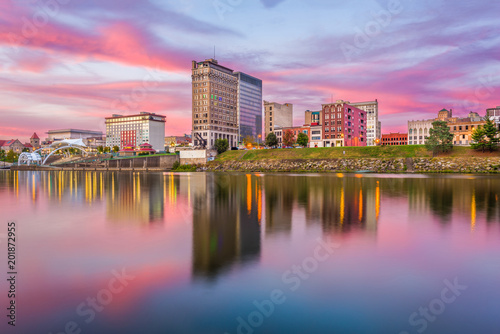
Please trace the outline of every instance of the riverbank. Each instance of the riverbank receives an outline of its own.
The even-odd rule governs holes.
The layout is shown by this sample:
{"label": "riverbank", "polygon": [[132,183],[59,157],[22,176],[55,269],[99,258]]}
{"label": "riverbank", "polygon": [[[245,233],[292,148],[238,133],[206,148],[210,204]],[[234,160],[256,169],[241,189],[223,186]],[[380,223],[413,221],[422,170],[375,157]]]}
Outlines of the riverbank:
{"label": "riverbank", "polygon": [[386,173],[500,173],[500,158],[396,158],[392,159],[376,158],[345,158],[347,159],[311,160],[263,160],[241,161],[218,161],[212,162],[203,167],[198,168],[198,171],[219,171],[227,172],[231,171],[246,172],[333,172],[342,173],[363,172]]}
{"label": "riverbank", "polygon": [[466,147],[455,147],[452,152],[435,157],[422,146],[387,146],[385,147],[355,147],[333,148],[317,148],[277,150],[232,151],[222,154],[214,161],[198,169],[204,171],[286,172],[358,172],[395,173],[500,173],[500,152],[478,152]]}

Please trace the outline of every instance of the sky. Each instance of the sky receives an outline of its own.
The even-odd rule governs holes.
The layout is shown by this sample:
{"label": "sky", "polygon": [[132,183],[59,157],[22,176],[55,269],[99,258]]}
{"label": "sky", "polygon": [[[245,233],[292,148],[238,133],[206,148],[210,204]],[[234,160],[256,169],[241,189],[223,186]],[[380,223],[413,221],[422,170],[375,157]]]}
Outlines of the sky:
{"label": "sky", "polygon": [[104,118],[113,114],[129,115],[144,111],[167,115],[166,135],[180,135],[191,132],[191,61],[213,58],[214,52],[219,63],[262,79],[264,101],[294,104],[294,125],[304,124],[304,110],[320,110],[322,104],[340,99],[355,102],[378,99],[383,133],[395,131],[407,132],[407,120],[434,118],[441,108],[453,109],[454,116],[465,116],[470,110],[485,115],[485,109],[500,105],[500,2],[483,0],[323,0],[84,0],[1,0],[0,8],[0,139],[18,138],[25,143],[34,131],[44,140],[47,130],[70,128],[105,131]]}

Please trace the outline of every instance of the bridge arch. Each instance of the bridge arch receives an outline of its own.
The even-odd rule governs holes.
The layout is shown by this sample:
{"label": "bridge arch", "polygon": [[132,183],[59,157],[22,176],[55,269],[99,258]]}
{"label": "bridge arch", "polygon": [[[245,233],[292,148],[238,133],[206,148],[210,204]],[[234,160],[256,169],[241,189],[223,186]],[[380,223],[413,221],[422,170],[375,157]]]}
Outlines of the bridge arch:
{"label": "bridge arch", "polygon": [[49,157],[53,155],[56,152],[60,150],[68,148],[72,148],[80,150],[84,155],[88,155],[88,154],[85,150],[78,146],[69,145],[67,146],[63,146],[58,148],[54,150],[43,160],[42,165],[46,165],[45,164]]}

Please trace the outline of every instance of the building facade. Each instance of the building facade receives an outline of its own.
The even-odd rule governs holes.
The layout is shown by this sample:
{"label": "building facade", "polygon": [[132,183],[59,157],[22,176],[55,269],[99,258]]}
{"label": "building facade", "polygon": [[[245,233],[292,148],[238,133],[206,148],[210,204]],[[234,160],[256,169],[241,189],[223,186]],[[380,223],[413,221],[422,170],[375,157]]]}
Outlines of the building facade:
{"label": "building facade", "polygon": [[313,148],[318,147],[324,147],[323,140],[322,131],[323,127],[319,124],[320,125],[311,125],[310,128],[310,140],[309,147]]}
{"label": "building facade", "polygon": [[105,118],[106,132],[106,146],[111,147],[118,146],[121,150],[125,147],[131,147],[136,148],[145,143],[150,143],[155,151],[164,151],[165,128],[166,118],[167,117],[147,112],[142,112],[138,114],[126,116],[116,114],[111,117]]}
{"label": "building facade", "polygon": [[41,147],[40,139],[36,132],[31,136],[30,141],[30,143],[33,149],[35,150]]}
{"label": "building facade", "polygon": [[238,134],[238,142],[241,144],[246,137],[251,137],[256,141],[262,138],[262,80],[256,78],[241,72],[236,72],[235,74],[238,80],[237,99],[237,112]]}
{"label": "building facade", "polygon": [[391,133],[387,134],[383,134],[380,142],[382,146],[397,146],[408,145],[408,134],[406,133],[400,134],[402,133]]}
{"label": "building facade", "polygon": [[451,118],[447,120],[450,131],[453,135],[453,144],[459,146],[470,146],[472,139],[472,134],[474,130],[483,126],[486,124],[486,121],[476,113],[470,112],[468,117],[462,118]]}
{"label": "building facade", "polygon": [[0,149],[5,150],[3,151],[8,152],[11,150],[15,153],[20,154],[26,147],[17,139],[12,139],[10,140],[0,140]]}
{"label": "building facade", "polygon": [[61,129],[59,130],[50,130],[47,132],[48,136],[47,141],[52,141],[50,142],[66,139],[83,139],[95,137],[102,138],[104,134],[100,131],[85,130],[77,129]]}
{"label": "building facade", "polygon": [[424,145],[429,134],[430,129],[433,127],[432,124],[436,119],[430,119],[427,120],[408,121],[408,145]]}
{"label": "building facade", "polygon": [[353,106],[342,100],[338,100],[336,103],[324,104],[322,106],[322,111],[323,119],[322,130],[324,142],[324,147],[351,146],[366,146],[367,144],[366,132],[367,118],[367,114],[365,111]]}
{"label": "building facade", "polygon": [[452,110],[443,109],[438,112],[437,118],[427,120],[415,121],[408,121],[408,145],[422,145],[426,143],[426,139],[430,134],[430,129],[432,129],[432,123],[436,121],[442,121],[446,122],[450,129],[450,131],[453,135],[453,144],[456,145],[469,146],[472,141],[472,134],[475,129],[484,125],[487,122],[477,112],[471,112],[465,117],[453,117],[453,113]]}
{"label": "building facade", "polygon": [[379,120],[379,112],[378,101],[376,98],[374,101],[360,102],[352,103],[348,103],[352,106],[362,110],[367,113],[367,119],[366,132],[367,146],[376,146],[376,140],[381,138],[381,123]]}
{"label": "building facade", "polygon": [[497,108],[490,108],[486,110],[486,116],[490,118],[494,121],[497,126],[497,127],[500,131],[500,106],[495,107]]}
{"label": "building facade", "polygon": [[192,61],[192,137],[194,146],[212,149],[216,139],[227,139],[231,148],[236,146],[238,141],[237,99],[238,89],[238,77],[234,74],[233,70],[218,64],[217,60],[213,59],[209,59],[201,62]]}
{"label": "building facade", "polygon": [[315,126],[318,125],[322,125],[322,111],[312,111],[309,110],[305,111],[305,125]]}
{"label": "building facade", "polygon": [[264,105],[265,121],[264,119],[265,138],[270,133],[274,132],[276,128],[285,128],[293,127],[293,104],[288,103],[282,104],[277,103],[273,102],[264,101]]}

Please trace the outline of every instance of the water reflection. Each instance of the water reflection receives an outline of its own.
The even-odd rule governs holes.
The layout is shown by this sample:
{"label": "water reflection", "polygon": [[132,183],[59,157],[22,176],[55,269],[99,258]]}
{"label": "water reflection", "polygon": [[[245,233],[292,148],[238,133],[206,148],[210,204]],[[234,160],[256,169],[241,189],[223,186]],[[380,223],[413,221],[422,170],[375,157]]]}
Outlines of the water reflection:
{"label": "water reflection", "polygon": [[[24,172],[2,171],[0,175],[0,211],[5,218],[18,220],[21,230],[24,282],[27,312],[38,315],[31,325],[38,330],[22,330],[22,332],[54,332],[75,316],[74,307],[103,288],[112,270],[123,268],[137,277],[127,292],[117,298],[85,331],[95,333],[107,333],[112,326],[122,328],[119,333],[136,333],[152,324],[170,326],[172,332],[185,332],[185,316],[190,318],[189,324],[213,327],[203,332],[218,333],[230,330],[227,325],[239,315],[248,314],[247,306],[268,296],[268,292],[278,288],[284,271],[310,257],[320,235],[325,239],[341,239],[339,253],[323,264],[274,316],[266,320],[264,332],[306,332],[311,324],[307,322],[290,322],[290,315],[301,314],[324,325],[324,329],[313,332],[338,332],[362,323],[371,328],[360,327],[358,332],[397,332],[407,326],[408,315],[424,303],[434,298],[444,279],[459,276],[461,281],[473,287],[475,293],[463,293],[464,302],[453,305],[462,309],[450,318],[470,313],[470,305],[480,305],[470,317],[480,325],[495,320],[494,278],[498,276],[497,256],[500,215],[499,195],[500,177],[459,176],[349,175],[338,174],[308,175],[213,174],[61,172]],[[456,323],[452,331],[433,331],[441,333],[460,331],[462,324]],[[377,309],[381,312],[374,317],[351,315],[373,314]],[[336,324],[330,319],[341,319],[346,323]]]}
{"label": "water reflection", "polygon": [[[261,245],[260,241],[262,193],[261,186],[261,179],[251,175],[242,178],[245,182],[237,182],[243,177],[225,175],[205,175],[206,192],[195,192],[193,212],[193,276],[213,278],[236,263],[244,265],[247,261],[256,260],[260,257]],[[199,176],[196,181],[202,181]]]}

